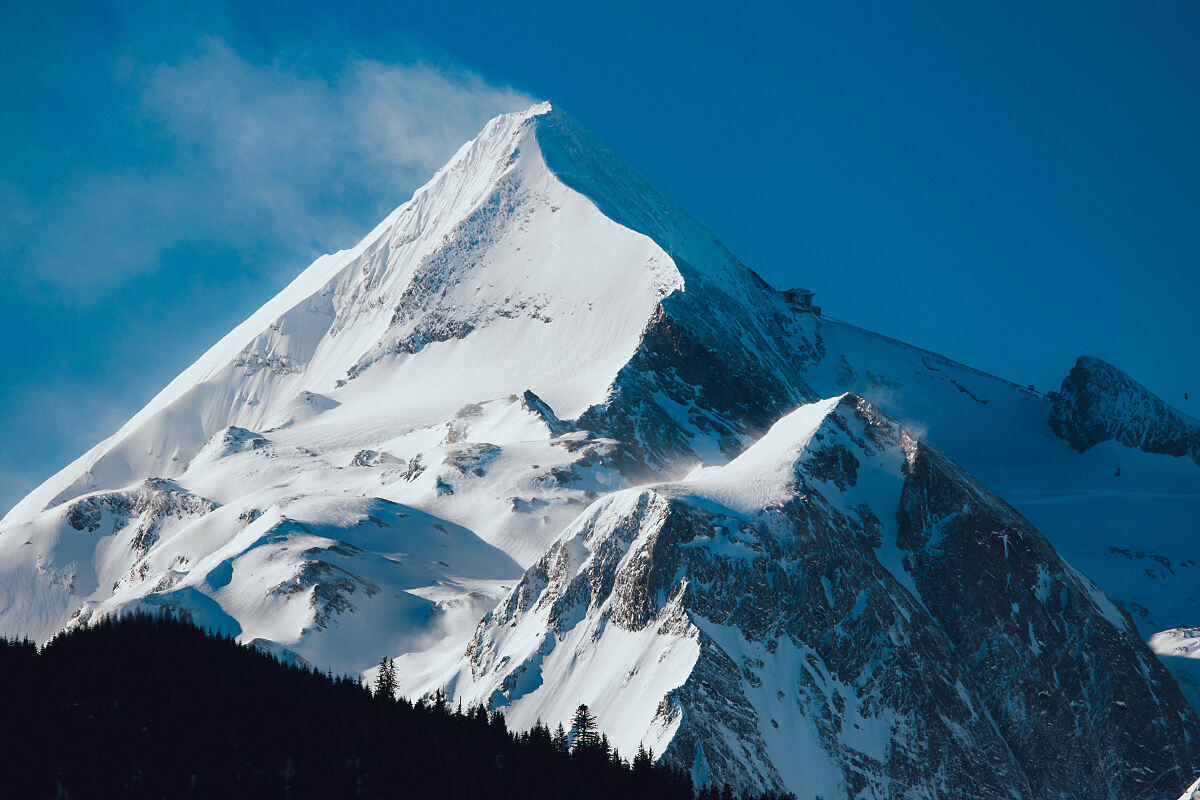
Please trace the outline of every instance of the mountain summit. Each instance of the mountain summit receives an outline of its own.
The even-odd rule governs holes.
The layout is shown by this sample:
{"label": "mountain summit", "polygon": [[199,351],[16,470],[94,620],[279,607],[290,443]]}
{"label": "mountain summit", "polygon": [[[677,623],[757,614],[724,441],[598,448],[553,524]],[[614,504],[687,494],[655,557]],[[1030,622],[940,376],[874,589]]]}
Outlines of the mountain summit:
{"label": "mountain summit", "polygon": [[[806,290],[776,291],[558,108],[545,104],[497,118],[354,248],[321,258],[172,382],[126,425],[25,498],[0,523],[0,632],[42,637],[127,608],[166,607],[289,659],[367,675],[382,655],[395,658],[401,691],[417,696],[438,690],[506,712],[512,726],[563,722],[582,700],[625,755],[643,745],[695,775],[757,789],[819,790],[822,797],[1159,797],[1188,785],[1200,770],[1200,722],[1144,639],[1200,620],[1186,535],[1198,509],[1197,464],[1157,434],[1153,449],[1117,432],[1080,452],[1063,398],[1080,381],[1070,376],[1057,400],[820,314]],[[1087,396],[1113,396],[1096,382],[1120,372],[1091,368]],[[1113,492],[1112,461],[1123,464],[1121,492]],[[1131,522],[1148,530],[1129,542]]]}

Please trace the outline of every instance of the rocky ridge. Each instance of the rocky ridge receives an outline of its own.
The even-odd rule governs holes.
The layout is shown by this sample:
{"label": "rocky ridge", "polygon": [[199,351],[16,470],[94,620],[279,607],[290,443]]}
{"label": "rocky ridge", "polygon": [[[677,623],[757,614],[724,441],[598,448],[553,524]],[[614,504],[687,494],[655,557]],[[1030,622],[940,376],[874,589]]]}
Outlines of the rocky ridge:
{"label": "rocky ridge", "polygon": [[1055,397],[1049,421],[1051,428],[1074,448],[1082,452],[1104,441],[1114,440],[1123,445],[1147,452],[1189,458],[1200,466],[1200,422],[1176,410],[1146,389],[1125,373],[1108,363],[1093,357],[1081,356],[1069,373]]}

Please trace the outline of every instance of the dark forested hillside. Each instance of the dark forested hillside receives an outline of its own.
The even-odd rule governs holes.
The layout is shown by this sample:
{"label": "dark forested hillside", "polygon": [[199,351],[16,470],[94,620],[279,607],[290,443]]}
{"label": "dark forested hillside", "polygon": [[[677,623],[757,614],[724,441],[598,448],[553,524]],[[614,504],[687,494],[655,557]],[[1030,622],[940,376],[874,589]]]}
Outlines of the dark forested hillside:
{"label": "dark forested hillside", "polygon": [[[207,634],[182,620],[142,615],[107,621],[61,635],[39,651],[30,642],[0,642],[0,797],[11,798],[310,798],[653,798],[692,800],[692,782],[682,773],[653,765],[644,755],[627,764],[610,755],[599,733],[577,737],[583,744],[573,749],[543,726],[516,736],[506,729],[502,717],[477,708],[461,712],[435,704],[414,704],[374,696],[355,680],[328,676],[278,662],[271,656]],[[702,796],[719,796],[711,787]]]}

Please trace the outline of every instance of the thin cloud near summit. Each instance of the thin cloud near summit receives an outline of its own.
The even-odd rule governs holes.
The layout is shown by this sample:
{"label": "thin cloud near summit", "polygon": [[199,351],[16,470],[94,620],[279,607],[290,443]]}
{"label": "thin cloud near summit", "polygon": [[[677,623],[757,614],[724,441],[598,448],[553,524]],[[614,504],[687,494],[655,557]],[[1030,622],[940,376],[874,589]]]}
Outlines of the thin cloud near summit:
{"label": "thin cloud near summit", "polygon": [[187,246],[211,250],[234,248],[258,257],[241,259],[267,274],[294,265],[295,258],[350,245],[380,212],[398,204],[490,116],[529,105],[533,99],[514,89],[493,87],[469,71],[444,69],[427,63],[387,63],[351,55],[334,75],[322,75],[296,63],[254,64],[221,38],[206,37],[187,55],[171,63],[117,64],[122,79],[136,93],[137,103],[126,111],[128,126],[155,157],[135,167],[122,166],[74,173],[48,204],[25,203],[16,185],[7,204],[35,215],[37,224],[22,224],[17,232],[26,260],[26,276],[71,304],[86,304],[136,278],[156,271],[172,248]]}

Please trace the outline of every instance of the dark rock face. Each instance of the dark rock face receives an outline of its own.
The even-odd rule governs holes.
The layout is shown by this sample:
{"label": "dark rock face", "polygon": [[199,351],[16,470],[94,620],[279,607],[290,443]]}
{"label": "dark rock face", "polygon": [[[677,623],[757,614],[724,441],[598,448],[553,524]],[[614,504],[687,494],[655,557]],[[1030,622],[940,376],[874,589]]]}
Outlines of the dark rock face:
{"label": "dark rock face", "polygon": [[[313,627],[323,631],[335,615],[354,612],[356,608],[350,598],[359,590],[369,596],[379,593],[379,586],[330,562],[316,559],[326,554],[318,549],[304,553],[315,558],[304,561],[291,578],[273,587],[270,593],[289,595],[312,590],[310,604],[314,611]],[[339,550],[333,550],[340,555],[353,555],[349,545],[342,543]]]}
{"label": "dark rock face", "polygon": [[[732,511],[679,482],[613,495],[592,506],[480,625],[468,654],[474,681],[494,679],[493,708],[521,701],[527,672],[536,671],[579,626],[591,624],[593,642],[610,629],[695,641],[698,656],[686,679],[662,698],[654,719],[677,728],[663,757],[703,776],[747,788],[781,788],[788,757],[771,730],[790,726],[788,736],[809,741],[804,759],[825,758],[839,773],[840,796],[855,798],[1094,798],[1132,800],[1166,797],[1200,770],[1200,724],[1163,668],[1138,638],[1130,621],[1099,588],[1068,566],[1034,527],[939,452],[917,442],[863,400],[849,395],[826,417],[790,469],[789,491],[751,513]],[[545,619],[544,630],[537,652],[521,663],[498,657],[508,630]]]}
{"label": "dark rock face", "polygon": [[[817,398],[799,376],[814,356],[800,340],[784,361],[786,368],[769,368],[759,353],[787,349],[779,340],[732,320],[704,318],[694,297],[682,292],[664,300],[645,329],[637,351],[614,382],[607,401],[586,411],[574,426],[630,443],[640,450],[646,469],[641,478],[672,472],[678,459],[697,459],[708,445],[729,459],[737,455],[784,414],[800,403]],[[682,325],[676,317],[688,320]]]}
{"label": "dark rock face", "polygon": [[1078,451],[1083,452],[1101,442],[1114,440],[1126,446],[1148,452],[1180,457],[1188,456],[1200,466],[1200,422],[1176,410],[1119,369],[1099,359],[1081,356],[1062,384],[1049,418],[1051,429]]}
{"label": "dark rock face", "polygon": [[900,509],[900,546],[910,551],[913,577],[923,601],[954,646],[966,674],[1022,768],[1035,797],[1126,798],[1168,796],[1195,776],[1199,725],[1160,661],[1142,645],[1131,620],[1100,589],[1060,560],[1047,541],[1025,519],[935,450],[920,444],[909,463]]}
{"label": "dark rock face", "polygon": [[168,518],[182,519],[202,516],[220,507],[216,503],[188,492],[173,481],[161,478],[149,478],[133,489],[91,495],[71,503],[64,512],[64,518],[73,529],[91,534],[101,528],[107,517],[111,522],[111,528],[103,533],[111,533],[124,529],[136,520],[131,546],[138,559],[142,559],[158,539],[162,523]]}
{"label": "dark rock face", "polygon": [[530,390],[526,390],[520,400],[522,406],[527,410],[542,420],[549,430],[552,436],[560,436],[569,431],[570,427],[561,420],[557,416],[547,403]]}
{"label": "dark rock face", "polygon": [[[962,676],[950,647],[936,625],[875,560],[869,542],[858,534],[843,539],[838,529],[850,521],[818,503],[799,501],[771,514],[741,534],[757,537],[763,551],[753,570],[739,569],[725,559],[688,559],[685,604],[693,618],[737,628],[768,653],[782,644],[804,651],[810,666],[797,674],[775,675],[761,669],[763,662],[715,647],[702,637],[701,655],[693,674],[671,697],[685,709],[685,719],[666,756],[688,767],[701,747],[711,774],[769,786],[780,785],[777,771],[762,739],[759,711],[745,698],[746,685],[776,680],[785,705],[800,706],[814,723],[822,748],[841,769],[845,785],[853,798],[904,796],[902,787],[919,787],[937,796],[971,784],[986,795],[1024,784],[1020,772],[990,730],[974,698],[961,696],[955,689]],[[870,710],[866,716],[896,717],[895,737],[881,758],[845,742],[855,715],[846,711],[848,696]],[[684,508],[676,527],[699,532],[713,529],[713,521]],[[658,569],[671,569],[673,558],[658,559]],[[713,731],[729,730],[733,737],[713,736]],[[741,751],[727,744],[738,741]]]}

